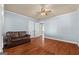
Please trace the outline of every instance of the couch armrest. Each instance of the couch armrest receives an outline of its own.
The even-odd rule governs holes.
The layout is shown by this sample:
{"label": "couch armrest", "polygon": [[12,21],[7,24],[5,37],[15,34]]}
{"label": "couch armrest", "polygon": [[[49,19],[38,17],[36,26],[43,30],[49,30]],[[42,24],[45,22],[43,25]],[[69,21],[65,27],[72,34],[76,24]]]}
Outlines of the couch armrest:
{"label": "couch armrest", "polygon": [[5,37],[5,41],[4,39],[5,42],[10,42],[11,41],[11,37]]}

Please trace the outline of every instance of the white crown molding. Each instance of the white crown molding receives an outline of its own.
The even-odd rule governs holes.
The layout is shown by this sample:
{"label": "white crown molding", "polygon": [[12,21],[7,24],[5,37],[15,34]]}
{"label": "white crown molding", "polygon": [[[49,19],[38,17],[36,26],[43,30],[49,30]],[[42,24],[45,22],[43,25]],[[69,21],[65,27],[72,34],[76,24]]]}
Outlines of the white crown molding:
{"label": "white crown molding", "polygon": [[5,13],[5,12],[14,14],[25,18],[27,17],[30,18],[29,20],[36,22],[38,21],[34,18],[29,16],[22,15],[18,13],[12,12],[13,11],[4,10],[4,15]]}
{"label": "white crown molding", "polygon": [[72,14],[77,12],[79,11],[75,11],[71,12],[59,15],[53,17],[49,17],[42,19],[41,18],[39,22],[42,22],[50,20],[58,17],[63,17],[61,16]]}

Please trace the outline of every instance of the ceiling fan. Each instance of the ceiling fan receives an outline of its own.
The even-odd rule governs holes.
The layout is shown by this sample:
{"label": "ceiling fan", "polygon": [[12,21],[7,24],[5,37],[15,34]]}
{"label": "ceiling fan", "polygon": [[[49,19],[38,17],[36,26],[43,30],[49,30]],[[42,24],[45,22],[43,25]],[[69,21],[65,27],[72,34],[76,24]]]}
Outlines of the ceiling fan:
{"label": "ceiling fan", "polygon": [[40,10],[35,13],[41,16],[46,16],[50,14],[48,13],[52,13],[52,11],[49,7],[48,9],[49,5],[42,4],[41,6],[40,4]]}

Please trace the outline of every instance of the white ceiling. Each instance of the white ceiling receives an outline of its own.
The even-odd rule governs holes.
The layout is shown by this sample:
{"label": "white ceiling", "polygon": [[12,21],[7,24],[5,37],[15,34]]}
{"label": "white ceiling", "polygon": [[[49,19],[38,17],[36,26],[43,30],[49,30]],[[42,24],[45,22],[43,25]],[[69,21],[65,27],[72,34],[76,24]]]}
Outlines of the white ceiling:
{"label": "white ceiling", "polygon": [[40,9],[41,8],[41,4],[5,4],[4,6],[5,10],[11,11],[17,13],[27,16],[29,16],[34,18],[38,20],[38,19],[42,19],[48,17],[53,17],[59,15],[68,13],[76,11],[79,9],[79,4],[47,4],[46,3],[45,8],[51,9],[52,11],[52,13],[50,13],[46,16],[41,16],[38,14],[37,13]]}

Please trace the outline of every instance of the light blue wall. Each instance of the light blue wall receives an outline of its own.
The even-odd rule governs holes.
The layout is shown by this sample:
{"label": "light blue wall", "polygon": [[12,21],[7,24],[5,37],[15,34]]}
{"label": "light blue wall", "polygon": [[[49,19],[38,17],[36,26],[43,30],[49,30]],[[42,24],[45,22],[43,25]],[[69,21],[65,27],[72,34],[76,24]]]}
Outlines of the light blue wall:
{"label": "light blue wall", "polygon": [[[12,13],[14,12],[5,11],[4,19],[5,21],[5,30],[4,31],[5,33],[9,31],[28,31],[29,35],[30,33],[32,37],[34,33],[33,31],[34,29],[33,30],[34,25],[33,24],[35,23],[35,19],[31,18],[32,17],[25,16],[18,14]],[[31,30],[30,31],[30,29],[31,29]]]}
{"label": "light blue wall", "polygon": [[[78,15],[79,17],[79,12],[73,12],[71,13],[70,13],[58,16],[49,18],[42,21],[40,22],[44,22],[45,30],[44,34],[45,32],[45,36],[56,38],[64,40],[73,41],[78,42],[79,40],[79,19]],[[31,18],[26,16],[26,17],[16,14],[15,14],[11,12],[5,12],[5,32],[10,31],[24,31],[22,30],[27,31],[32,35],[33,38],[34,34],[34,24],[36,23],[35,20],[36,19]],[[35,27],[36,31],[35,29],[36,35],[41,35],[36,33],[39,32],[36,30],[39,30],[38,27],[40,25],[36,26],[38,24],[35,25],[36,29]]]}
{"label": "light blue wall", "polygon": [[62,15],[54,17],[49,18],[42,21],[40,22],[43,22],[45,27],[45,36],[49,37],[56,38],[64,40],[73,41],[78,42],[79,40],[79,12],[77,11],[78,12],[74,12]]}

